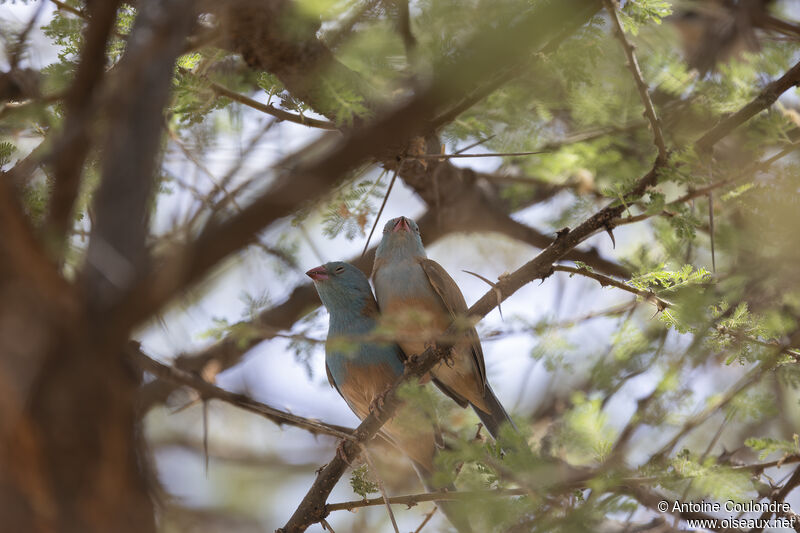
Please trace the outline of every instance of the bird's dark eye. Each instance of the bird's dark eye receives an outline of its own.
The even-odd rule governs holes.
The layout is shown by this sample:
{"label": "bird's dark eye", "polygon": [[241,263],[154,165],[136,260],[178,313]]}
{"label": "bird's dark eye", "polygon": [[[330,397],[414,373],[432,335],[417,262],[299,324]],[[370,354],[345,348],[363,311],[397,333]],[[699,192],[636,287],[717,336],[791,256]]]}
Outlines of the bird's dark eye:
{"label": "bird's dark eye", "polygon": [[419,234],[420,232],[419,228],[417,227],[415,227],[415,232]]}
{"label": "bird's dark eye", "polygon": [[335,273],[339,274],[343,273],[345,269],[343,266],[340,266],[335,269]]}

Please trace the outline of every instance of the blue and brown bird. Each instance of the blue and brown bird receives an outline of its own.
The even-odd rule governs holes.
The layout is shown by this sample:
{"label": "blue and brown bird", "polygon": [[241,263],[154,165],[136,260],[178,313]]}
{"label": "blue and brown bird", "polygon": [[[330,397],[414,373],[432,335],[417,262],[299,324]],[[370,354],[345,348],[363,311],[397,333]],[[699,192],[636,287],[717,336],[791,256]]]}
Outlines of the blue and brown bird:
{"label": "blue and brown bird", "polygon": [[[306,273],[313,281],[320,298],[330,315],[328,335],[326,342],[326,369],[329,382],[341,395],[359,419],[365,419],[372,407],[404,372],[403,355],[398,344],[377,340],[375,330],[378,325],[378,307],[366,276],[354,266],[343,262],[331,262],[310,270]],[[379,434],[402,451],[411,459],[418,474],[428,490],[456,490],[452,484],[441,485],[433,482],[435,454],[442,445],[441,435],[436,424],[423,410],[406,403],[382,427]],[[442,502],[442,508],[450,520],[463,533],[471,531],[464,517],[459,515],[451,502]]]}
{"label": "blue and brown bird", "polygon": [[[382,314],[395,329],[400,347],[408,358],[420,354],[456,320],[465,320],[468,309],[463,295],[455,282],[442,266],[427,257],[417,224],[409,218],[399,217],[389,221],[384,227],[382,239],[377,249],[372,275],[378,304]],[[440,389],[462,407],[471,406],[493,437],[497,438],[501,425],[506,422],[515,427],[487,381],[483,353],[479,337],[474,327],[467,327],[454,346],[450,357],[437,364],[431,372],[433,380]]]}

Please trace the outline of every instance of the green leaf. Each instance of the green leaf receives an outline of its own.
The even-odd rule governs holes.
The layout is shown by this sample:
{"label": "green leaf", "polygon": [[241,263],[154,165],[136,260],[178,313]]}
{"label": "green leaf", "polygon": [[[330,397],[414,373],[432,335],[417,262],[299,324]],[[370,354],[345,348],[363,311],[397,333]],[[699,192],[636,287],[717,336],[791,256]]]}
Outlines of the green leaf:
{"label": "green leaf", "polygon": [[350,478],[350,485],[355,493],[365,499],[366,499],[369,494],[380,492],[377,484],[368,478],[369,472],[366,463],[352,470]]}

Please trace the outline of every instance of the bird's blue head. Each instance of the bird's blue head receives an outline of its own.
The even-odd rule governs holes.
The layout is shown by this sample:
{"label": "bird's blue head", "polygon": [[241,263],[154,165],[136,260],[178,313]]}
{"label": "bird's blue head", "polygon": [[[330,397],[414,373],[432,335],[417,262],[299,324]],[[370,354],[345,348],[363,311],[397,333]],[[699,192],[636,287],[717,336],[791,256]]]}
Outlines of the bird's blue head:
{"label": "bird's blue head", "polygon": [[367,278],[359,269],[352,265],[344,262],[330,262],[305,272],[313,281],[321,300],[331,315],[355,312],[363,312],[367,308],[374,306],[374,297]]}
{"label": "bird's blue head", "polygon": [[376,251],[376,258],[390,258],[393,256],[397,258],[412,257],[427,257],[422,242],[418,225],[412,219],[402,216],[390,220],[384,227],[382,239]]}

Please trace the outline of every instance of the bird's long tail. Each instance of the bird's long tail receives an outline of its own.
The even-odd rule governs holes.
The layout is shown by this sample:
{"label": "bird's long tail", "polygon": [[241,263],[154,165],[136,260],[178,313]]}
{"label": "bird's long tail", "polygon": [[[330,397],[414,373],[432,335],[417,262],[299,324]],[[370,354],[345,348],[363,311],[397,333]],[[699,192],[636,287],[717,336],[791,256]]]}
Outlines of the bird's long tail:
{"label": "bird's long tail", "polygon": [[489,411],[488,413],[473,404],[471,405],[481,421],[493,437],[497,439],[501,427],[504,422],[508,422],[515,431],[518,431],[514,423],[499,401],[487,382],[485,390],[485,404]]}
{"label": "bird's long tail", "polygon": [[[469,518],[462,505],[462,502],[456,501],[437,501],[436,504],[440,508],[452,525],[456,528],[459,533],[473,533],[473,530],[469,524]],[[426,490],[429,492],[449,491],[453,492],[457,490],[453,483],[442,486],[437,485],[433,483],[433,472],[424,466],[412,460],[415,469]]]}

